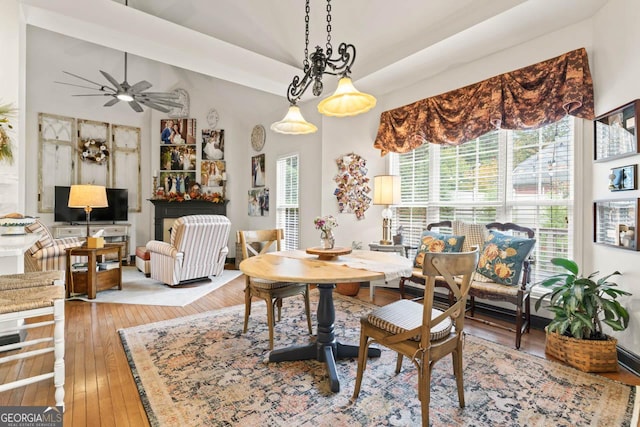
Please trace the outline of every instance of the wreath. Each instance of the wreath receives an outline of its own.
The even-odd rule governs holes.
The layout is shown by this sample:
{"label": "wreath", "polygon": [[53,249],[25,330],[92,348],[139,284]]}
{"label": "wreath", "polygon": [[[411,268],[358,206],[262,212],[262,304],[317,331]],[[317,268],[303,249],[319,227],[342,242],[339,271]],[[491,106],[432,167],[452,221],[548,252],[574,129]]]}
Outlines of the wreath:
{"label": "wreath", "polygon": [[88,161],[98,163],[102,163],[107,161],[109,155],[109,152],[105,144],[101,142],[97,142],[95,139],[91,139],[85,142],[84,142],[81,155],[81,159],[84,161]]}

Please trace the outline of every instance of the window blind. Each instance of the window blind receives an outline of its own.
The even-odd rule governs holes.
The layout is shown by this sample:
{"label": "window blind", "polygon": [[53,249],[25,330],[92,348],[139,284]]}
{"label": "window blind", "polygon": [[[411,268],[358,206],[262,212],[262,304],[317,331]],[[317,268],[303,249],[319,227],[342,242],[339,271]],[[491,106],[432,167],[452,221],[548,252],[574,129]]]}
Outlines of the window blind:
{"label": "window blind", "polygon": [[[573,257],[574,156],[574,119],[568,116],[559,121],[536,130],[516,131],[503,130],[490,132],[460,146],[448,146],[425,144],[411,152],[402,154],[390,153],[390,171],[401,176],[402,204],[393,208],[395,228],[402,224],[406,243],[416,247],[420,234],[427,224],[447,220],[456,220],[485,224],[491,222],[511,222],[532,228],[536,233],[537,242],[533,254],[536,261],[532,268],[534,282],[558,272],[550,262],[553,257]],[[430,177],[436,177],[430,184]]]}
{"label": "window blind", "polygon": [[279,158],[276,164],[277,186],[276,209],[276,226],[284,230],[283,250],[287,250],[298,249],[299,243],[299,156],[296,154]]}

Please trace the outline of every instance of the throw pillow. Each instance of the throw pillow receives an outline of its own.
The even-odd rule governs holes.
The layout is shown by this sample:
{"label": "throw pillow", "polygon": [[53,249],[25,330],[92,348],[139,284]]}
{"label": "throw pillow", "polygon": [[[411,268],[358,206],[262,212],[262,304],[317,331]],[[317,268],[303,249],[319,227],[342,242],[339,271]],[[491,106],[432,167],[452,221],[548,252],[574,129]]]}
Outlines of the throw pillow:
{"label": "throw pillow", "polygon": [[454,220],[452,223],[452,228],[453,234],[466,236],[462,248],[463,253],[471,251],[473,247],[477,247],[479,251],[482,247],[485,240],[488,235],[488,230],[484,224],[466,223],[462,221]]}
{"label": "throw pillow", "polygon": [[478,261],[477,272],[487,277],[500,284],[517,286],[518,284],[524,260],[528,257],[536,241],[535,239],[525,238],[507,235],[493,230],[491,230],[484,244]]}
{"label": "throw pillow", "polygon": [[432,252],[460,252],[466,236],[458,236],[445,234],[441,234],[430,231],[424,231],[421,237],[414,262],[414,267],[422,267],[425,253]]}

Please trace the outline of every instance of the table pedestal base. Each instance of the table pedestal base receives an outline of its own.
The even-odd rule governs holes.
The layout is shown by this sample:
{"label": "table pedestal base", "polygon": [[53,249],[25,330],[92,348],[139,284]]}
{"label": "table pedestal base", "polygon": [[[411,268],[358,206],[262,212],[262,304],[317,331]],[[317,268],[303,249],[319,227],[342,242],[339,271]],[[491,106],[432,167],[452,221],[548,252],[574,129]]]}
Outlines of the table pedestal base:
{"label": "table pedestal base", "polygon": [[[336,368],[335,360],[346,358],[357,358],[360,346],[343,344],[336,341],[334,331],[335,312],[333,302],[333,290],[336,284],[318,284],[319,294],[320,292],[317,316],[318,322],[316,342],[303,346],[294,346],[272,351],[269,356],[269,362],[308,360],[315,359],[325,363],[329,378],[331,391],[339,392],[340,386]],[[381,353],[380,349],[368,348],[368,357],[379,357]]]}

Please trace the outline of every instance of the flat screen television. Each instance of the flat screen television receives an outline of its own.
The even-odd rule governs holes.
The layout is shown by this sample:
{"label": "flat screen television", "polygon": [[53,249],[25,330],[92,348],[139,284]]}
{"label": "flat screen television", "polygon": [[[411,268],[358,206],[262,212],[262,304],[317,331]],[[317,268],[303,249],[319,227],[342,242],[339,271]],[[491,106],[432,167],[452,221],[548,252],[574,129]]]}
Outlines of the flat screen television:
{"label": "flat screen television", "polygon": [[[104,208],[96,208],[92,209],[90,217],[91,222],[105,222],[128,221],[128,189],[106,188],[108,207]],[[70,187],[66,186],[55,186],[54,199],[54,221],[58,222],[77,223],[86,223],[86,214],[83,208],[69,208],[68,203]]]}

